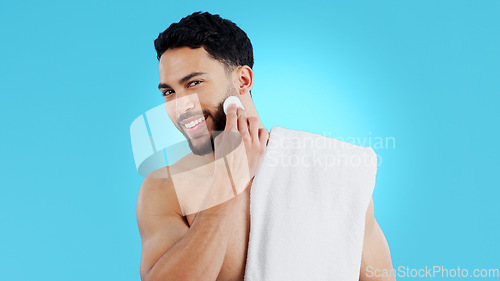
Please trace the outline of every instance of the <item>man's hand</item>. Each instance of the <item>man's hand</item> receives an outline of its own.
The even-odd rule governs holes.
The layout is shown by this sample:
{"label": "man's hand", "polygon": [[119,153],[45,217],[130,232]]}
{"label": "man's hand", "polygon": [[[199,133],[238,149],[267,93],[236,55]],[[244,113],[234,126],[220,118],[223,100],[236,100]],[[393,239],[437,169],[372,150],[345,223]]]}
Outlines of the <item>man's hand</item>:
{"label": "man's hand", "polygon": [[228,185],[218,186],[212,185],[206,196],[205,201],[200,210],[206,209],[228,200],[241,193],[247,187],[257,171],[266,148],[268,133],[265,128],[259,128],[259,123],[257,118],[253,117],[247,118],[246,114],[244,110],[231,104],[227,111],[225,130],[214,139],[215,147],[215,159],[214,180],[220,182],[229,179],[231,187],[231,190]]}

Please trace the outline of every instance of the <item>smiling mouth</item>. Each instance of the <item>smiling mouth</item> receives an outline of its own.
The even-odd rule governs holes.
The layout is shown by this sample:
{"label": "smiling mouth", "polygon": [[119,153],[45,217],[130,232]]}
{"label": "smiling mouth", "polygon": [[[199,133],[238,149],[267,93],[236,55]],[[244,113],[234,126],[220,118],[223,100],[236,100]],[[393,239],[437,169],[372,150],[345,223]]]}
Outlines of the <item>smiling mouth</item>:
{"label": "smiling mouth", "polygon": [[197,119],[185,124],[184,125],[185,128],[190,129],[196,126],[204,121],[205,121],[205,117],[203,116],[202,116]]}
{"label": "smiling mouth", "polygon": [[208,117],[208,115],[200,115],[202,116],[192,117],[194,118],[189,118],[189,120],[183,120],[180,124],[189,135],[196,135],[201,132],[203,128],[206,128],[206,120]]}

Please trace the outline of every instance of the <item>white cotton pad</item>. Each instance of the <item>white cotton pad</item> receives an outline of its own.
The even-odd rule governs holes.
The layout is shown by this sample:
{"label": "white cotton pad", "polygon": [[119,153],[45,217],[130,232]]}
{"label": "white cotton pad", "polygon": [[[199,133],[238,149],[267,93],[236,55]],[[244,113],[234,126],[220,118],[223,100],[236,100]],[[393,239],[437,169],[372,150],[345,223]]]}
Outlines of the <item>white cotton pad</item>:
{"label": "white cotton pad", "polygon": [[226,98],[223,104],[223,109],[225,114],[227,114],[227,108],[232,104],[236,104],[236,106],[242,109],[244,109],[244,108],[240,100],[237,96],[228,96],[230,97]]}

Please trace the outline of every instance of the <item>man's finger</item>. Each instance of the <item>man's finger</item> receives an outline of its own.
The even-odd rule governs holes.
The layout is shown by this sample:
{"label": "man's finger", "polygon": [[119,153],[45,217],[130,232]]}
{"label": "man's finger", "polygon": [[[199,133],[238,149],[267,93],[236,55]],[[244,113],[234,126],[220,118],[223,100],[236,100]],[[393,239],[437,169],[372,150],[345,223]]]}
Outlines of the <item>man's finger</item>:
{"label": "man's finger", "polygon": [[244,110],[240,108],[237,109],[238,123],[238,129],[241,135],[243,140],[245,143],[249,143],[251,140],[251,138],[248,130],[246,114]]}
{"label": "man's finger", "polygon": [[254,143],[258,143],[258,134],[259,128],[258,119],[255,117],[249,117],[248,120],[250,135]]}
{"label": "man's finger", "polygon": [[269,134],[269,132],[264,128],[260,128],[259,131],[259,141],[263,152],[264,150],[265,152],[266,145],[267,147],[267,142]]}
{"label": "man's finger", "polygon": [[232,104],[228,107],[226,117],[226,124],[225,131],[231,131],[235,132],[238,130],[237,125],[237,116],[236,109],[237,109],[236,105]]}

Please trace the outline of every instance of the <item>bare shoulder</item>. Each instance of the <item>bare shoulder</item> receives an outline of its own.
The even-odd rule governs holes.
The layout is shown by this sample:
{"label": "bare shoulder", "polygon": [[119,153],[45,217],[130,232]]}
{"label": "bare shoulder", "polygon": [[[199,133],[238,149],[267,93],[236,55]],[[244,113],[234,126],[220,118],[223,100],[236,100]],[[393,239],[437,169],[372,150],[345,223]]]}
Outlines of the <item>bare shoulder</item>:
{"label": "bare shoulder", "polygon": [[164,167],[150,173],[144,180],[139,191],[137,201],[137,210],[138,220],[147,215],[151,215],[155,216],[162,215],[172,215],[176,214],[182,216],[175,189],[168,171],[169,167]]}
{"label": "bare shoulder", "polygon": [[372,197],[366,212],[365,232],[363,246],[362,257],[359,280],[363,281],[366,280],[395,280],[393,276],[384,276],[384,274],[380,274],[380,272],[389,272],[393,268],[390,251],[388,244],[384,235],[374,216],[374,206],[373,199]]}
{"label": "bare shoulder", "polygon": [[140,188],[137,199],[136,214],[138,227],[143,243],[158,233],[164,232],[166,228],[172,231],[177,228],[184,229],[187,224],[182,214],[181,209],[174,186],[170,177],[168,177],[168,167],[164,167],[149,174],[144,180]]}

